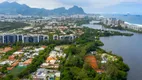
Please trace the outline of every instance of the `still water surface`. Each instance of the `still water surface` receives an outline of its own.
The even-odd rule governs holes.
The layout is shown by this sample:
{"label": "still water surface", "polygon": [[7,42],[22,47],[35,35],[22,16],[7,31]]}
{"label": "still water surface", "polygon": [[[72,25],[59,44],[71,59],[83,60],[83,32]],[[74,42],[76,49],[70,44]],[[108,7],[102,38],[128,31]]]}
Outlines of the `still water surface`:
{"label": "still water surface", "polygon": [[[107,51],[112,51],[113,53],[123,57],[125,63],[129,65],[130,69],[130,71],[128,73],[128,78],[126,79],[131,80],[142,80],[142,34],[134,33],[134,35],[130,37],[122,36],[118,36],[104,37],[100,38],[101,40],[104,44],[104,45],[105,46],[101,47]],[[90,25],[84,25],[82,26],[86,26],[96,29],[106,29],[104,28],[100,25],[92,25],[88,24]]]}

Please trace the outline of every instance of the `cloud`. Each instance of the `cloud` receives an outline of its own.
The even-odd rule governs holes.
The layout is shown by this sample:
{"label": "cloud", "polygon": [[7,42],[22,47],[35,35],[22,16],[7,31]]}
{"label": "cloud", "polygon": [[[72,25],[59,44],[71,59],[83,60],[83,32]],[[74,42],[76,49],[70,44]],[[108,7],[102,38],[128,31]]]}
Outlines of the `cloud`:
{"label": "cloud", "polygon": [[142,0],[0,0],[0,2],[7,1],[11,2],[15,1],[21,4],[26,4],[31,7],[39,8],[54,9],[52,8],[64,7],[68,8],[74,5],[80,6],[81,7],[87,12],[92,12],[96,10],[96,11],[100,11],[98,10],[109,6],[116,5],[120,3],[129,2],[135,2],[142,3]]}
{"label": "cloud", "polygon": [[71,5],[76,4],[74,5],[78,5],[84,7],[90,7],[97,8],[101,8],[112,5],[118,4],[122,2],[142,2],[142,0],[57,0],[64,4]]}
{"label": "cloud", "polygon": [[8,1],[9,2],[17,2],[21,4],[25,4],[31,7],[37,8],[41,8],[52,9],[64,6],[66,6],[57,0],[0,0],[0,2]]}
{"label": "cloud", "polygon": [[0,0],[0,3],[6,1],[4,0]]}
{"label": "cloud", "polygon": [[41,8],[51,9],[63,6],[64,5],[56,0],[18,0],[17,2],[22,4],[26,4],[30,6],[30,7]]}

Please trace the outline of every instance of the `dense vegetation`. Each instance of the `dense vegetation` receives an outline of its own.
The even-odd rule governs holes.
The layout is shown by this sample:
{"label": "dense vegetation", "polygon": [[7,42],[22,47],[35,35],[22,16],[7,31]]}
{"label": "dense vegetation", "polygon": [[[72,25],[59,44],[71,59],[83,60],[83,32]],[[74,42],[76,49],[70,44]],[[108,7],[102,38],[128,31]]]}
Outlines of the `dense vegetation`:
{"label": "dense vegetation", "polygon": [[[52,49],[53,49],[55,45],[53,44],[52,44],[48,46],[45,50],[40,52],[39,54],[40,56],[35,57],[30,65],[26,66],[28,67],[24,69],[17,77],[17,79],[20,78],[24,78],[28,77],[29,74],[37,70],[38,67],[44,62],[46,58],[49,54]],[[9,74],[4,78],[0,79],[1,80],[15,80],[16,78],[12,75],[14,74]]]}
{"label": "dense vegetation", "polygon": [[13,46],[12,48],[14,49],[6,53],[5,54],[2,58],[2,59],[6,59],[16,51],[22,48],[22,47],[31,46],[36,46],[47,45],[48,47],[43,51],[42,51],[39,53],[40,55],[34,58],[32,62],[28,67],[27,65],[27,68],[22,71],[19,75],[15,77],[13,74],[9,74],[6,68],[8,68],[6,67],[10,65],[4,65],[0,71],[4,73],[4,74],[8,74],[5,78],[1,78],[0,80],[18,80],[22,78],[26,78],[28,77],[29,79],[29,74],[36,71],[39,66],[44,62],[46,58],[49,54],[49,52],[55,47],[53,46],[65,44],[70,44],[74,42],[72,41],[56,41],[50,40],[50,42],[48,41],[37,43],[23,43],[19,42],[14,44],[6,44],[1,47],[9,46]]}
{"label": "dense vegetation", "polygon": [[[84,28],[84,32],[86,32],[76,40],[76,44],[75,45],[71,45],[69,48],[65,50],[65,53],[67,53],[66,59],[63,59],[60,67],[61,75],[61,80],[122,80],[126,79],[127,73],[127,72],[129,69],[129,68],[125,63],[124,65],[123,60],[122,58],[117,56],[118,60],[119,61],[113,62],[107,62],[107,63],[104,67],[106,68],[105,72],[101,74],[96,73],[94,69],[89,66],[84,60],[85,55],[91,51],[98,51],[104,53],[102,52],[108,53],[98,47],[103,45],[103,43],[99,40],[99,36],[107,36],[116,35],[109,33],[110,34],[103,33],[100,31],[88,28]],[[108,54],[110,54],[109,52]],[[113,55],[112,53],[111,55]]]}
{"label": "dense vegetation", "polygon": [[26,26],[28,26],[30,25],[25,23],[19,22],[0,22],[0,30],[2,31],[6,31],[19,28],[22,28]]}
{"label": "dense vegetation", "polygon": [[8,56],[12,55],[12,54],[21,48],[22,47],[17,46],[13,46],[11,51],[9,51],[3,54],[5,55],[0,59],[4,59],[8,58]]}
{"label": "dense vegetation", "polygon": [[91,18],[85,17],[85,18],[78,20],[75,22],[77,25],[78,26],[80,26],[84,24],[89,24],[89,22],[93,19]]}
{"label": "dense vegetation", "polygon": [[[86,34],[83,34],[87,36],[87,34],[92,33],[90,34],[95,35],[91,37],[94,37],[96,34],[96,37],[102,37],[115,36],[132,36],[134,34],[128,33],[123,33],[116,31],[100,30],[94,29],[93,29],[85,27],[84,30]],[[85,39],[85,36],[84,37]]]}
{"label": "dense vegetation", "polygon": [[54,48],[55,45],[53,44],[51,45],[49,45],[45,50],[40,52],[39,54],[40,56],[35,57],[30,65],[28,65],[26,69],[21,72],[18,77],[21,78],[26,77],[31,73],[36,71],[41,64],[45,61],[47,56],[49,56],[50,51]]}
{"label": "dense vegetation", "polygon": [[67,59],[66,61],[66,59],[62,61],[60,70],[61,72],[61,80],[93,80],[95,78],[96,72],[85,62],[84,61],[84,56],[85,56],[87,52],[90,52],[88,51],[95,49],[93,50],[97,49],[94,47],[99,44],[96,42],[88,42],[88,43],[77,46],[78,45],[72,45],[66,50],[64,51],[67,53],[68,53],[66,57]]}
{"label": "dense vegetation", "polygon": [[142,30],[136,30],[132,29],[125,27],[127,28],[124,28],[120,25],[116,27],[107,26],[107,25],[100,23],[102,25],[106,28],[109,28],[118,30],[129,31],[138,33],[142,33]]}
{"label": "dense vegetation", "polygon": [[[100,74],[97,73],[88,63],[84,61],[85,56],[92,51],[97,51],[101,53],[107,53],[103,50],[98,47],[103,46],[103,44],[99,39],[99,37],[107,36],[122,35],[126,35],[124,34],[119,32],[109,31],[105,31],[86,28],[87,27],[83,28],[84,34],[82,35],[74,41],[72,42],[62,41],[58,41],[42,42],[34,44],[32,43],[24,44],[18,43],[14,45],[20,46],[24,46],[31,45],[35,46],[45,44],[43,45],[48,45],[48,46],[44,51],[40,52],[40,55],[34,58],[31,64],[18,75],[16,79],[14,78],[12,74],[8,74],[5,78],[0,79],[1,80],[16,80],[20,78],[25,78],[29,77],[29,74],[36,71],[39,66],[44,62],[46,57],[48,56],[50,51],[55,47],[53,46],[65,44],[70,44],[70,46],[69,48],[64,50],[64,51],[67,55],[66,58],[62,59],[60,64],[61,78],[59,79],[64,80],[122,80],[126,79],[127,73],[127,72],[129,69],[129,68],[125,63],[124,65],[123,60],[122,58],[117,56],[118,60],[119,61],[113,62],[107,62],[107,64],[103,66],[105,66],[106,70],[104,73]],[[109,53],[108,54],[114,55],[113,54]],[[56,44],[54,45],[51,44]]]}

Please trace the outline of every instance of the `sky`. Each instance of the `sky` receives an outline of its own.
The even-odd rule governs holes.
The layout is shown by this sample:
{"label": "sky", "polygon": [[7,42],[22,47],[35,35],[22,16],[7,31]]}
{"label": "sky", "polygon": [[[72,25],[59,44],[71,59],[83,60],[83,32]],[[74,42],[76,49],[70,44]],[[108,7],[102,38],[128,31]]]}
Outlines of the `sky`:
{"label": "sky", "polygon": [[[60,7],[63,7],[68,8],[73,6],[76,5],[83,8],[86,13],[96,13],[107,12],[107,9],[108,8],[111,6],[113,6],[124,3],[137,3],[142,5],[142,0],[0,0],[0,3],[6,1],[13,2],[17,2],[21,4],[25,4],[31,7],[38,8],[52,9]],[[127,12],[131,12],[131,8],[130,10],[129,8]],[[114,12],[110,10],[108,10],[109,11],[113,13],[115,13],[115,10]],[[124,8],[122,7],[121,7],[122,9]]]}

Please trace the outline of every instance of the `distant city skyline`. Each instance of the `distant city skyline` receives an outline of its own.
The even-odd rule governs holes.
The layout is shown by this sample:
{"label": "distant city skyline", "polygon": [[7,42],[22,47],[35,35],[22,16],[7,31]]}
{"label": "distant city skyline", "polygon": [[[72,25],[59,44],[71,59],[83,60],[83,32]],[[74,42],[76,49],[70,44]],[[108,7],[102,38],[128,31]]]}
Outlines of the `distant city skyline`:
{"label": "distant city skyline", "polygon": [[142,14],[142,10],[141,12],[140,7],[142,7],[141,4],[142,6],[142,0],[69,0],[71,1],[67,0],[0,0],[0,3],[7,1],[10,2],[16,2],[21,4],[25,4],[31,7],[35,8],[39,8],[52,9],[62,7],[68,8],[73,6],[76,5],[83,8],[86,13],[115,13],[120,14],[120,13],[124,14],[128,13],[133,14]]}

